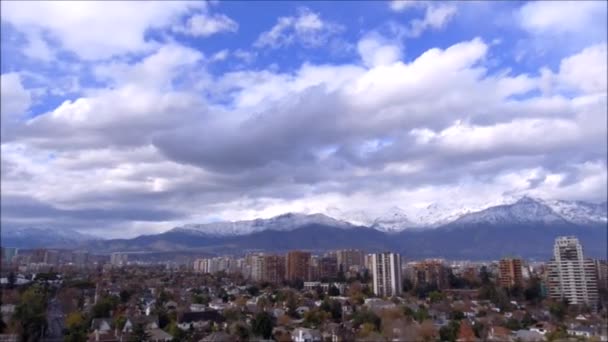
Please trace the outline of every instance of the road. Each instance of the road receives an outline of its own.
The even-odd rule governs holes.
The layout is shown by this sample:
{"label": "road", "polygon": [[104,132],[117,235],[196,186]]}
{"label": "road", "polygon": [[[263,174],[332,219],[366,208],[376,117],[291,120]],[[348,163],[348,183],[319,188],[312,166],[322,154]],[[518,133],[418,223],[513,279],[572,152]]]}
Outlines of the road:
{"label": "road", "polygon": [[60,303],[57,300],[57,298],[52,298],[49,302],[47,310],[47,330],[45,335],[44,342],[55,342],[64,341],[63,334],[65,315],[62,308]]}

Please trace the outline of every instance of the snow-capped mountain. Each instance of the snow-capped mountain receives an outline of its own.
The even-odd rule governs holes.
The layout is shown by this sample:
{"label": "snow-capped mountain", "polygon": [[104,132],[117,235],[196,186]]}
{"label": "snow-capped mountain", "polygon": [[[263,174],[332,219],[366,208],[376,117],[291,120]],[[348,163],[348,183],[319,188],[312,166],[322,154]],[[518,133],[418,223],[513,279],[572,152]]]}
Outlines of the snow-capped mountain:
{"label": "snow-capped mountain", "polygon": [[328,207],[324,213],[328,216],[336,219],[342,221],[348,222],[355,225],[366,226],[371,226],[374,222],[376,220],[376,216],[370,214],[362,210],[342,210],[336,207]]}
{"label": "snow-capped mountain", "polygon": [[306,225],[316,224],[341,228],[351,228],[356,226],[348,222],[338,220],[322,214],[314,214],[310,215],[294,213],[289,213],[267,219],[260,219],[230,222],[219,222],[203,224],[189,224],[170,230],[173,232],[183,232],[201,234],[213,236],[231,236],[246,235],[267,230],[286,231],[290,231]]}
{"label": "snow-capped mountain", "polygon": [[601,223],[605,224],[608,222],[607,215],[607,211],[608,202],[599,203],[599,204],[580,201],[547,200],[542,200],[542,203],[548,206],[559,215],[570,222],[583,225],[588,224],[594,224]]}
{"label": "snow-capped mountain", "polygon": [[542,202],[526,196],[524,196],[513,204],[501,205],[488,208],[482,211],[466,214],[457,219],[452,223],[465,224],[483,223],[496,224],[505,223],[514,224],[531,223],[540,222],[548,224],[557,223],[565,223],[566,220]]}
{"label": "snow-capped mountain", "polygon": [[401,208],[397,207],[392,207],[386,212],[381,216],[375,219],[371,225],[371,228],[381,231],[389,233],[393,233],[401,231],[407,228],[414,227],[417,225],[410,221],[406,213]]}

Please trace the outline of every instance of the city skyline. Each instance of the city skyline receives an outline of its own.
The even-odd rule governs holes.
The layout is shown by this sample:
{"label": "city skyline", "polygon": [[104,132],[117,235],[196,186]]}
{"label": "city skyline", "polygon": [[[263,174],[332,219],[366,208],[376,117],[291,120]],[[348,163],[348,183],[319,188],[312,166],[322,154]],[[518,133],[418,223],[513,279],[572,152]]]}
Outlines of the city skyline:
{"label": "city skyline", "polygon": [[356,211],[371,208],[381,213],[392,208],[481,208],[525,195],[547,199],[606,201],[606,90],[606,2],[599,2],[317,2],[270,2],[253,8],[243,2],[8,2],[2,2],[1,135],[2,228],[41,227],[115,237],[157,233],[183,224],[266,218],[289,212],[326,212],[332,208]]}

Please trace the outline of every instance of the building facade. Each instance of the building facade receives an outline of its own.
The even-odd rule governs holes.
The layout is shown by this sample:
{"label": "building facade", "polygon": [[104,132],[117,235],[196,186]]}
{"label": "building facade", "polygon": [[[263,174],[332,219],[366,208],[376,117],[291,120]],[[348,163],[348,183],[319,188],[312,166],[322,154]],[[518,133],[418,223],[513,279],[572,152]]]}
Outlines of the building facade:
{"label": "building facade", "polygon": [[365,263],[364,259],[365,255],[363,251],[355,249],[346,249],[344,250],[340,250],[336,251],[336,257],[338,269],[342,269],[343,273],[347,271],[352,267],[359,267],[357,268],[363,267]]}
{"label": "building facade", "polygon": [[310,280],[310,264],[311,254],[307,252],[297,251],[291,251],[287,254],[286,261],[286,279],[290,281],[299,280],[306,281]]}
{"label": "building facade", "polygon": [[373,290],[376,295],[384,297],[396,296],[400,294],[402,289],[401,266],[401,259],[399,254],[393,253],[376,253],[371,255],[371,267],[373,279]]}
{"label": "building facade", "polygon": [[554,256],[548,265],[548,279],[549,297],[556,300],[566,299],[570,304],[595,306],[598,301],[598,293],[596,271],[595,263],[590,259],[585,259],[583,253],[583,248],[576,237],[559,237],[555,240],[554,251]]}
{"label": "building facade", "polygon": [[517,258],[502,258],[499,263],[499,286],[506,288],[511,288],[516,286],[523,287],[522,260]]}

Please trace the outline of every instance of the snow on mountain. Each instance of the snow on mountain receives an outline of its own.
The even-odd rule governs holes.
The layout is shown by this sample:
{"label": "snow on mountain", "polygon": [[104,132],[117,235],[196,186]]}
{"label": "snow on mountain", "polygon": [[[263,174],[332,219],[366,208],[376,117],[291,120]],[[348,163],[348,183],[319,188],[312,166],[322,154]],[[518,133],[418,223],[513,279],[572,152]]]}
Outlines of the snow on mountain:
{"label": "snow on mountain", "polygon": [[325,214],[330,217],[334,218],[338,220],[348,222],[354,225],[367,226],[371,226],[375,220],[375,216],[369,214],[362,210],[342,210],[336,207],[329,207],[325,210]]}
{"label": "snow on mountain", "polygon": [[530,223],[541,222],[550,224],[553,223],[562,223],[566,221],[548,206],[530,197],[524,196],[515,203],[490,207],[482,211],[466,214],[454,221],[454,223],[464,223],[468,224],[473,223],[489,223],[493,224],[500,223],[508,223],[512,224],[521,223]]}
{"label": "snow on mountain", "polygon": [[389,233],[393,233],[401,231],[407,228],[416,226],[416,224],[412,223],[409,219],[407,215],[401,208],[397,207],[392,207],[385,213],[381,216],[375,219],[371,227],[377,230]]}
{"label": "snow on mountain", "polygon": [[358,226],[370,227],[383,232],[394,233],[411,228],[435,228],[452,222],[461,223],[534,223],[543,222],[548,224],[569,221],[576,224],[606,223],[606,203],[600,204],[554,200],[542,200],[525,196],[517,200],[506,197],[476,206],[464,205],[454,201],[449,204],[443,204],[433,203],[419,210],[412,210],[410,214],[400,207],[392,207],[380,215],[360,210],[344,210],[334,207],[328,207],[323,214],[314,214],[310,215],[294,213],[290,213],[267,219],[260,219],[231,222],[221,222],[202,224],[188,224],[171,230],[213,236],[234,236],[245,235],[266,230],[287,231],[293,230],[308,224],[318,224],[344,228],[352,228]]}
{"label": "snow on mountain", "polygon": [[213,236],[231,236],[246,235],[267,230],[286,231],[293,230],[306,225],[315,224],[344,228],[350,228],[354,227],[351,223],[340,221],[322,214],[314,214],[310,215],[294,213],[289,213],[267,219],[260,219],[231,222],[219,222],[203,224],[189,224],[172,229],[173,232],[182,232],[202,234]]}
{"label": "snow on mountain", "polygon": [[607,203],[605,202],[599,204],[580,201],[548,200],[542,200],[543,203],[551,208],[555,212],[565,219],[571,222],[584,225],[587,224],[608,223],[607,214]]}

